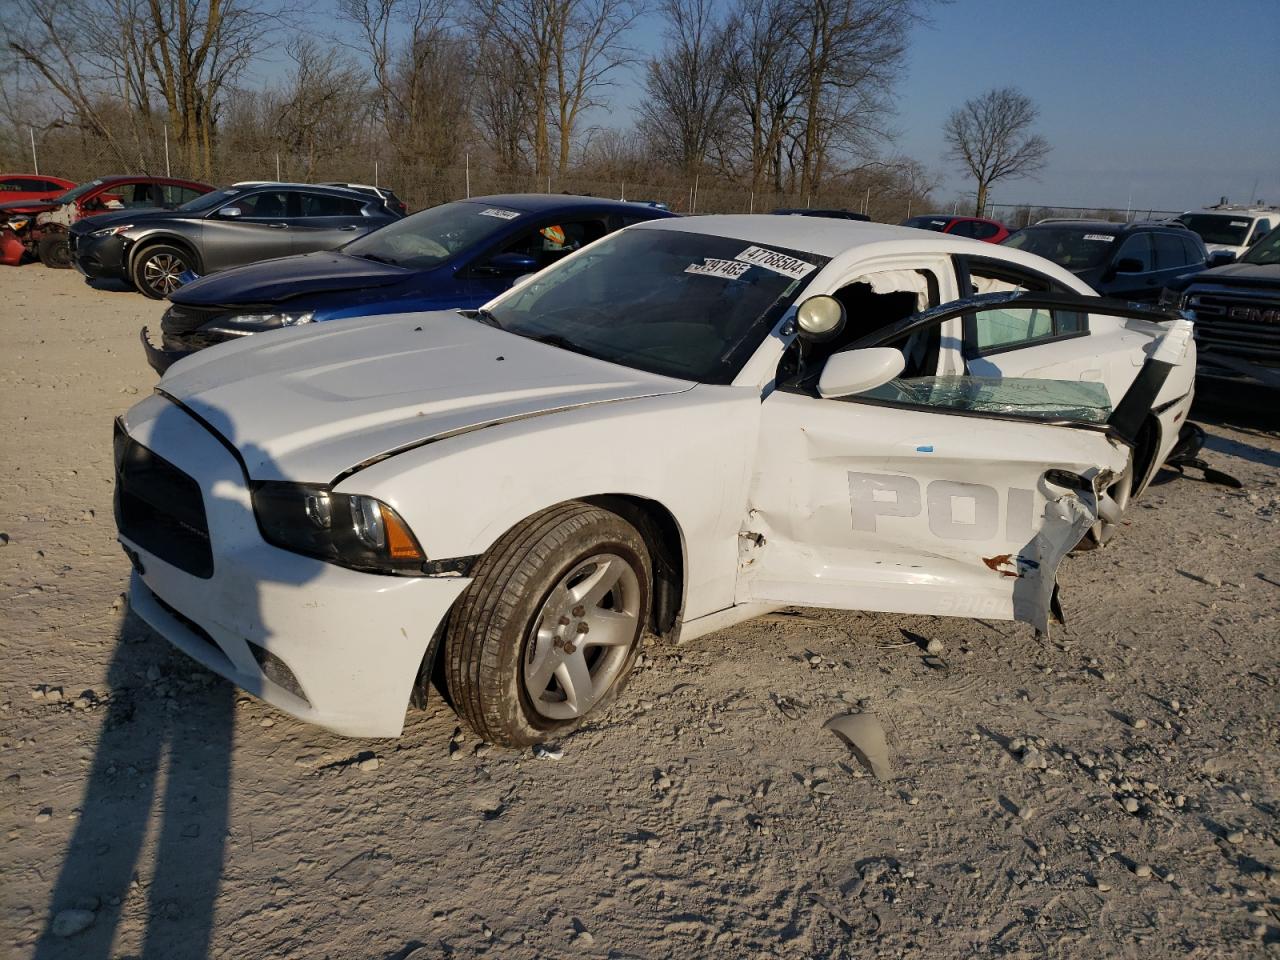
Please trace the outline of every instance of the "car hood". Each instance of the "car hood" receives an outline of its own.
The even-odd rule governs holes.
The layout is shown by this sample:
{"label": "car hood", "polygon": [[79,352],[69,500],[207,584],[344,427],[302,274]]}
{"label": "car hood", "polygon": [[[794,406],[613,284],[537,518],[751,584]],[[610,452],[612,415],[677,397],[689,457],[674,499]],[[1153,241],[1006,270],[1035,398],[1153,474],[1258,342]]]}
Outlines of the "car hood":
{"label": "car hood", "polygon": [[156,388],[198,416],[238,449],[251,479],[328,482],[362,464],[392,452],[489,425],[595,404],[681,392],[694,383],[638,371],[509,334],[452,311],[393,315],[360,322],[326,324],[256,335],[205,350],[175,364]]}
{"label": "car hood", "polygon": [[280,258],[221,271],[185,285],[170,297],[174,303],[201,307],[269,304],[300,296],[388,286],[404,280],[419,272],[397,266],[345,255],[334,250]]}
{"label": "car hood", "polygon": [[60,204],[37,200],[19,200],[0,203],[0,213],[41,213],[59,208]]}
{"label": "car hood", "polygon": [[1255,285],[1280,286],[1280,264],[1254,264],[1246,262],[1237,262],[1197,273],[1192,280],[1195,284],[1212,283],[1227,285]]}
{"label": "car hood", "polygon": [[109,227],[127,224],[143,225],[153,222],[199,219],[203,216],[197,213],[184,211],[157,209],[143,210],[133,209],[129,210],[97,213],[72,225],[71,232],[83,234]]}

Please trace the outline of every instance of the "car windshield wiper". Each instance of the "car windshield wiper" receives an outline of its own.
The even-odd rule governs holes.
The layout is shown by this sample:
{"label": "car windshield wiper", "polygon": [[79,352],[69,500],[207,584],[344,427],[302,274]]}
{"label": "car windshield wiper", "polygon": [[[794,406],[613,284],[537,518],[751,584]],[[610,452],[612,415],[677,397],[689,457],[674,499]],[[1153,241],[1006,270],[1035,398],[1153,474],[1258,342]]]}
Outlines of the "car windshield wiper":
{"label": "car windshield wiper", "polygon": [[474,318],[485,324],[499,329],[503,329],[499,321],[491,312],[481,306],[474,311]]}
{"label": "car windshield wiper", "polygon": [[374,254],[357,254],[356,256],[363,259],[390,265],[399,265],[399,261],[394,259]]}
{"label": "car windshield wiper", "polygon": [[572,352],[594,357],[594,354],[586,348],[570,340],[559,334],[546,333],[544,334],[518,334],[532,340],[550,345]]}

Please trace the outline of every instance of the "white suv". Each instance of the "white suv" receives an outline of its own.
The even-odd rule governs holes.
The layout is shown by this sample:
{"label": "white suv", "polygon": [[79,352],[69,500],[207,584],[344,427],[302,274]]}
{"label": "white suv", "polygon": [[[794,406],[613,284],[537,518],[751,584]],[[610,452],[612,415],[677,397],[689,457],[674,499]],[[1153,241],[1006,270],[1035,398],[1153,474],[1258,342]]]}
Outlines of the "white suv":
{"label": "white suv", "polygon": [[1235,259],[1280,222],[1280,207],[1237,207],[1224,204],[1196,211],[1188,211],[1175,218],[1201,237],[1211,256],[1210,266],[1222,263],[1222,258],[1215,261],[1212,255],[1219,252],[1228,253]]}
{"label": "white suv", "polygon": [[410,698],[440,667],[458,713],[485,741],[522,746],[556,736],[609,703],[623,685],[645,635],[692,638],[784,605],[798,605],[1020,620],[1048,630],[1059,560],[1091,532],[1102,542],[1166,457],[1191,406],[1195,354],[1188,321],[1097,297],[1063,268],[1018,250],[912,229],[820,218],[713,216],[639,223],[583,248],[476,310],[405,314],[279,330],[212,347],[177,363],[115,429],[119,538],[134,564],[130,601],[135,612],[189,655],[290,714],[352,736],[398,736]]}

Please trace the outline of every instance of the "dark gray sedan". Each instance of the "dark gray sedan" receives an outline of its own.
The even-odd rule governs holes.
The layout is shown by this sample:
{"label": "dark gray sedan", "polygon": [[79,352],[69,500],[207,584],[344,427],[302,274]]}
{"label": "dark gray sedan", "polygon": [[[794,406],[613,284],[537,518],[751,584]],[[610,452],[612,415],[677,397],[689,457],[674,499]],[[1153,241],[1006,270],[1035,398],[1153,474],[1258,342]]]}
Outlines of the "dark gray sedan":
{"label": "dark gray sedan", "polygon": [[379,197],[349,189],[290,183],[239,183],[202,196],[174,210],[128,211],[85,219],[71,228],[69,241],[74,266],[88,278],[119,278],[154,300],[164,298],[192,277],[262,260],[336,248],[401,217]]}

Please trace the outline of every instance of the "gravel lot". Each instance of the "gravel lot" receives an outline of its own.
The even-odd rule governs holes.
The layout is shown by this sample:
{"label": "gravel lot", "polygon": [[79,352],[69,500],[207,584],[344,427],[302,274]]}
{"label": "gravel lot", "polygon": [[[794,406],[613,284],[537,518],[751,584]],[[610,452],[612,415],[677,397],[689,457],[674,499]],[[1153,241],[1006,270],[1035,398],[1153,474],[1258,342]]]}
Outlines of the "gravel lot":
{"label": "gravel lot", "polygon": [[[129,565],[113,539],[110,420],[150,390],[155,380],[136,341],[139,325],[158,322],[162,307],[130,292],[92,290],[73,271],[0,267],[0,576],[5,614],[0,724],[3,829],[0,952],[15,957],[297,958],[558,957],[1280,957],[1280,718],[1280,431],[1244,409],[1207,418],[1213,464],[1245,481],[1243,491],[1181,479],[1151,489],[1111,546],[1067,560],[1060,576],[1068,622],[1046,643],[1021,624],[794,610],[674,648],[653,648],[614,710],[562,744],[561,759],[491,750],[464,734],[439,698],[411,716],[400,741],[347,741],[298,723],[247,697],[183,657],[128,614],[122,600]],[[889,738],[892,778],[871,778],[823,723],[857,708],[875,711]],[[943,644],[940,668],[923,662],[929,640]]]}

